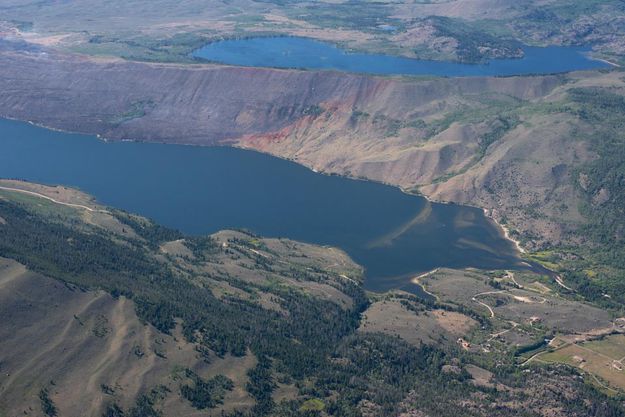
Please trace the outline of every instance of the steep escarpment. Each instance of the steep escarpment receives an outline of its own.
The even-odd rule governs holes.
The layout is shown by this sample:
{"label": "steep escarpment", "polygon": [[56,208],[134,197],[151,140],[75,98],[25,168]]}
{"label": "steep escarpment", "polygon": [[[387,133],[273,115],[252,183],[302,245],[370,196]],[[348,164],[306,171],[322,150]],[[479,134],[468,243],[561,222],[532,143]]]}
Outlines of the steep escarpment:
{"label": "steep escarpment", "polygon": [[403,116],[429,104],[428,113],[436,112],[436,101],[457,94],[469,94],[491,89],[520,98],[540,96],[559,83],[556,77],[532,78],[511,82],[501,79],[483,79],[432,81],[416,83],[333,72],[315,72],[212,66],[189,67],[145,64],[120,61],[97,61],[76,56],[6,51],[0,55],[0,114],[7,117],[29,120],[57,128],[89,133],[97,133],[111,139],[131,139],[181,143],[214,144],[234,139],[243,135],[278,131],[305,117],[319,115],[321,103],[348,109],[357,107],[385,109],[393,118]]}
{"label": "steep escarpment", "polygon": [[142,64],[119,61],[95,61],[74,56],[63,56],[34,53],[7,52],[0,55],[1,77],[0,114],[7,117],[29,120],[59,129],[100,134],[111,139],[126,139],[208,145],[215,144],[246,134],[277,130],[308,114],[315,113],[318,103],[330,100],[348,101],[360,91],[371,91],[377,82],[364,77],[327,73],[205,66],[187,67]]}
{"label": "steep escarpment", "polygon": [[0,115],[22,119],[60,129],[99,134],[107,138],[204,145],[227,144],[255,149],[294,160],[320,171],[367,178],[392,184],[438,199],[483,207],[533,242],[557,243],[573,239],[571,235],[584,221],[577,208],[579,202],[572,173],[578,165],[595,157],[582,138],[571,139],[578,130],[579,116],[565,110],[568,90],[579,85],[621,85],[615,74],[587,73],[578,75],[493,78],[423,79],[368,77],[354,74],[229,67],[208,65],[184,66],[96,60],[72,55],[8,50],[0,54]]}
{"label": "steep escarpment", "polygon": [[[598,157],[591,139],[602,136],[599,122],[590,123],[571,98],[574,91],[596,87],[620,91],[623,85],[617,73],[581,73],[560,78],[546,77],[466,80],[460,85],[457,80],[416,81],[403,84],[398,82],[382,87],[365,100],[350,105],[322,102],[323,113],[299,121],[275,133],[244,136],[237,144],[293,159],[321,171],[367,178],[397,185],[437,200],[458,202],[486,208],[492,216],[518,230],[530,246],[578,243],[584,240],[582,227],[588,219],[578,211],[581,200],[576,173],[582,166]],[[593,92],[583,96],[586,103]]]}

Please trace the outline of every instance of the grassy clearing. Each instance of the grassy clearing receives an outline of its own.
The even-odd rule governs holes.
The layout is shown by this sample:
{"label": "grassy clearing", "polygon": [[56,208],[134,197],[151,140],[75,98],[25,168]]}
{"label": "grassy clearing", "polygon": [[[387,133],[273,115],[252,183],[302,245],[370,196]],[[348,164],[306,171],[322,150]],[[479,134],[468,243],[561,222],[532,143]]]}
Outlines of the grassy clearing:
{"label": "grassy clearing", "polygon": [[622,392],[625,391],[625,367],[622,361],[625,356],[625,335],[619,334],[605,337],[599,340],[592,341],[575,344],[567,344],[552,351],[539,355],[536,359],[541,362],[552,363],[561,363],[575,367],[596,377],[605,382],[610,387],[616,388]]}
{"label": "grassy clearing", "polygon": [[598,341],[591,341],[584,344],[584,348],[585,347],[599,353],[610,357],[619,360],[625,358],[625,335],[619,335],[610,336]]}
{"label": "grassy clearing", "polygon": [[557,255],[554,251],[548,250],[533,252],[524,255],[529,259],[539,264],[552,271],[557,271],[562,267],[558,264],[557,259],[558,259]]}
{"label": "grassy clearing", "polygon": [[300,406],[300,411],[323,411],[325,408],[325,404],[322,400],[315,398],[307,400]]}
{"label": "grassy clearing", "polygon": [[52,201],[32,195],[27,194],[16,191],[0,190],[0,199],[6,198],[19,204],[30,207],[38,214],[53,219],[55,218],[66,221],[72,219],[76,219],[80,217],[80,213],[76,209],[58,204]]}

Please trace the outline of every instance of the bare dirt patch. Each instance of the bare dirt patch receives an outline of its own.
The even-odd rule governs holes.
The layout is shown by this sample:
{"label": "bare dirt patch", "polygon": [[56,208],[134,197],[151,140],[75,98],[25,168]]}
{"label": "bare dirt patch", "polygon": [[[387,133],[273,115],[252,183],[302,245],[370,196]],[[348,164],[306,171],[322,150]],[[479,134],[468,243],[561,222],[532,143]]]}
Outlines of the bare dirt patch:
{"label": "bare dirt patch", "polygon": [[161,245],[160,250],[162,252],[169,255],[182,257],[193,258],[193,254],[191,250],[186,246],[183,239],[179,239],[174,241],[166,242]]}
{"label": "bare dirt patch", "polygon": [[494,376],[492,372],[477,366],[469,364],[465,366],[466,371],[470,374],[472,378],[472,382],[476,385],[486,387],[492,387],[493,385],[492,381]]}
{"label": "bare dirt patch", "polygon": [[477,322],[471,318],[465,315],[460,313],[442,310],[433,310],[432,313],[435,318],[438,325],[449,333],[460,336],[465,335],[475,326],[477,325]]}

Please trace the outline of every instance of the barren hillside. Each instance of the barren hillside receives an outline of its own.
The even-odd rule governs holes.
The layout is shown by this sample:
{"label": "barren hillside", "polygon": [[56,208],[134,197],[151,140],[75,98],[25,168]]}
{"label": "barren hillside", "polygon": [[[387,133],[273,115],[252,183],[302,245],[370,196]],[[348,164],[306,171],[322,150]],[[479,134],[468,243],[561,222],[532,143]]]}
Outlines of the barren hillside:
{"label": "barren hillside", "polygon": [[114,402],[125,408],[133,406],[138,396],[156,386],[164,386],[175,394],[167,399],[163,408],[170,415],[194,415],[198,412],[179,396],[177,380],[185,380],[184,370],[189,369],[206,378],[225,371],[227,376],[238,380],[238,389],[228,395],[227,402],[248,404],[252,402],[243,389],[246,371],[254,366],[255,360],[252,355],[245,358],[216,358],[210,364],[198,353],[194,344],[186,342],[179,329],[171,335],[161,333],[152,326],[142,323],[136,315],[133,303],[124,297],[115,299],[103,292],[81,290],[29,271],[14,261],[0,259],[0,312],[5,323],[0,330],[2,371],[5,376],[0,387],[0,410],[27,415],[40,415],[39,410],[41,388],[47,389],[61,416],[100,415],[107,406]]}

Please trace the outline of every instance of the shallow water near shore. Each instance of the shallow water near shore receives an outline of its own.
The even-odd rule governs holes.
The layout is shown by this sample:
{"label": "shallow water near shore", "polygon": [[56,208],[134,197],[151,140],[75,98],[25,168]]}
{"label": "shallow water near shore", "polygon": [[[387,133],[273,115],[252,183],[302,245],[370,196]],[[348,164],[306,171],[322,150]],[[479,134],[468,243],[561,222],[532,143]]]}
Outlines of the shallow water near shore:
{"label": "shallow water near shore", "polygon": [[301,37],[261,37],[236,40],[226,40],[211,43],[195,51],[193,57],[225,64],[258,67],[321,69],[384,75],[427,75],[451,77],[502,76],[537,74],[550,74],[610,67],[608,63],[588,57],[589,48],[564,46],[538,47],[524,47],[524,57],[517,59],[494,59],[485,63],[475,64],[441,61],[431,61],[387,55],[345,51],[331,44]]}
{"label": "shallow water near shore", "polygon": [[414,276],[437,267],[496,269],[513,269],[526,268],[518,256],[514,243],[505,238],[501,229],[479,209],[456,205],[432,203],[421,197],[405,194],[396,188],[376,183],[320,174],[294,163],[256,152],[224,147],[203,147],[130,142],[104,142],[93,136],[58,132],[16,121],[0,119],[0,177],[21,179],[47,184],[59,184],[76,187],[94,196],[100,203],[152,218],[159,223],[194,235],[209,234],[223,229],[244,228],[267,237],[281,237],[343,249],[358,263],[366,268],[365,288],[375,291],[403,289],[423,296],[420,288],[410,282]]}

